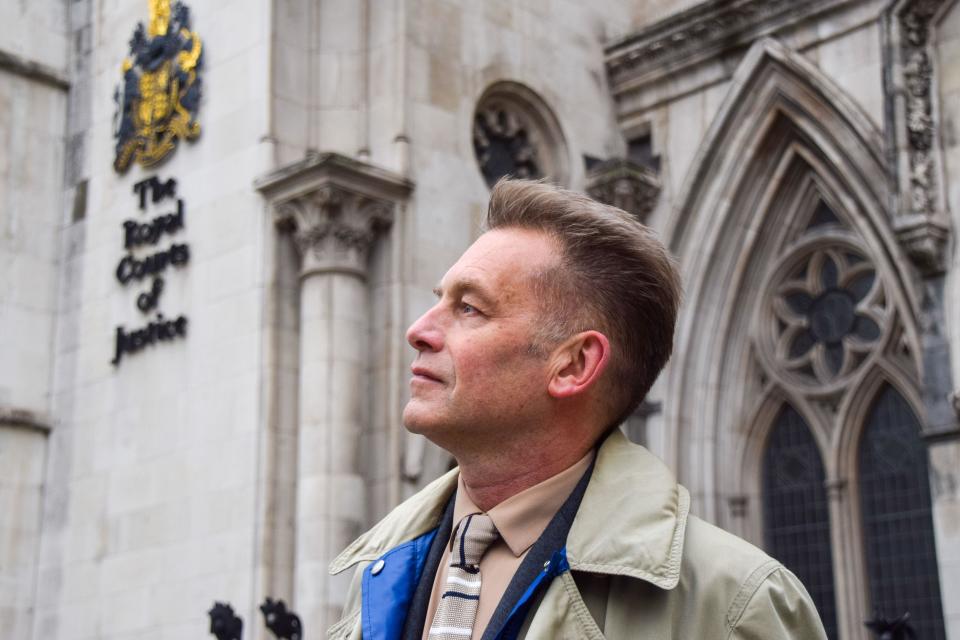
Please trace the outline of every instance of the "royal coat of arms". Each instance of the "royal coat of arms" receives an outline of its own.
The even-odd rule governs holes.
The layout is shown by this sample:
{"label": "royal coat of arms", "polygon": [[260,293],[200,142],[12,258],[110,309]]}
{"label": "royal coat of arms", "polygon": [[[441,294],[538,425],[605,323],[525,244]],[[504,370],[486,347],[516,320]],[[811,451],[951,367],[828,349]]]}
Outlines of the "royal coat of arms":
{"label": "royal coat of arms", "polygon": [[114,94],[117,107],[115,127],[116,149],[114,169],[121,174],[135,161],[146,167],[157,165],[175,149],[180,139],[194,140],[200,135],[200,127],[196,119],[201,93],[201,79],[198,74],[202,64],[202,44],[197,34],[190,29],[190,12],[184,4],[167,0],[149,0],[149,24],[138,23],[130,43],[129,57],[122,63],[123,81]]}

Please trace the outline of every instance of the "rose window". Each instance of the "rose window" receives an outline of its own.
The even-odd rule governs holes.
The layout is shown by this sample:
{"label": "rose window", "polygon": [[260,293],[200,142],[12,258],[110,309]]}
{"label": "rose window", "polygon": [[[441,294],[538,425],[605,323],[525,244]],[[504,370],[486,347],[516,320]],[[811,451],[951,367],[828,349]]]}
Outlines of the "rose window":
{"label": "rose window", "polygon": [[833,383],[855,372],[881,339],[886,315],[886,300],[874,267],[857,248],[838,243],[831,246],[818,248],[808,252],[799,263],[793,262],[794,266],[775,291],[772,307],[776,319],[775,356],[781,367],[807,382],[823,384]]}

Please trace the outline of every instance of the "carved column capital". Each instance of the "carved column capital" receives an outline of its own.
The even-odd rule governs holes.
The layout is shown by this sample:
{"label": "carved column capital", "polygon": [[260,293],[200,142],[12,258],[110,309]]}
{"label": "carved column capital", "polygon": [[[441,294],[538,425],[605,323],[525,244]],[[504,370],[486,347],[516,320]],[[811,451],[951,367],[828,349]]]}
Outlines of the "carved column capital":
{"label": "carved column capital", "polygon": [[640,221],[645,223],[648,216],[656,204],[661,188],[660,180],[652,170],[626,159],[616,158],[602,162],[589,173],[586,191],[592,198],[609,205],[617,207],[635,215]]}
{"label": "carved column capital", "polygon": [[296,163],[279,169],[257,180],[255,185],[266,198],[277,229],[290,234],[301,256],[301,276],[337,272],[365,277],[369,252],[380,233],[390,227],[400,205],[412,190],[412,184],[405,179],[375,166],[334,153],[312,154]]}
{"label": "carved column capital", "polygon": [[330,185],[325,185],[317,189],[278,203],[273,207],[274,223],[281,230],[290,232],[301,257],[301,276],[306,276],[318,273],[334,272],[347,273],[365,277],[369,251],[381,231],[388,229],[394,219],[393,204],[373,199]]}

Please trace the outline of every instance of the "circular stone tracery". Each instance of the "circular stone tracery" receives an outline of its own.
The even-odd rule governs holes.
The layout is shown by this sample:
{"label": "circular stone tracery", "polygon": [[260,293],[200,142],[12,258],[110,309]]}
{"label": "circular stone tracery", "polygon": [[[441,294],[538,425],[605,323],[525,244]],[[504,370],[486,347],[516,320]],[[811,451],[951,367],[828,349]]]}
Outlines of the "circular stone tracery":
{"label": "circular stone tracery", "polygon": [[821,342],[831,344],[840,342],[844,336],[850,333],[856,323],[855,310],[855,302],[850,294],[843,290],[833,289],[825,292],[812,301],[808,313],[810,327],[809,331],[815,339]]}
{"label": "circular stone tracery", "polygon": [[776,366],[796,380],[807,384],[831,385],[839,382],[856,372],[882,337],[888,304],[874,267],[860,250],[845,240],[838,239],[812,247],[807,247],[787,257],[775,273],[783,274],[774,285],[770,306],[775,320],[770,341]]}

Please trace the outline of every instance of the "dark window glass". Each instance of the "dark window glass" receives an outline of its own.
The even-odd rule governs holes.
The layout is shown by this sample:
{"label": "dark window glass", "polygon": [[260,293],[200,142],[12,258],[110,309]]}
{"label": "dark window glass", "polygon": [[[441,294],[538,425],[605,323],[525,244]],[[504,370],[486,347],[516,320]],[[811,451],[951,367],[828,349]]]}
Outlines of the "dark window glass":
{"label": "dark window glass", "polygon": [[767,445],[763,461],[763,510],[765,529],[765,542],[767,551],[797,575],[809,592],[817,607],[829,638],[837,639],[837,631],[833,571],[830,542],[830,525],[823,464],[817,447],[803,418],[790,405],[785,405],[778,415]]}
{"label": "dark window glass", "polygon": [[859,453],[860,491],[866,560],[872,613],[888,618],[895,618],[908,611],[917,637],[926,640],[941,640],[945,638],[932,519],[926,447],[920,437],[920,425],[904,398],[888,385],[876,400],[861,439]]}
{"label": "dark window glass", "polygon": [[661,164],[660,157],[654,154],[651,133],[636,137],[628,141],[628,146],[627,155],[628,159],[639,165],[646,167],[659,174]]}

